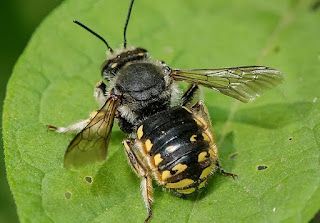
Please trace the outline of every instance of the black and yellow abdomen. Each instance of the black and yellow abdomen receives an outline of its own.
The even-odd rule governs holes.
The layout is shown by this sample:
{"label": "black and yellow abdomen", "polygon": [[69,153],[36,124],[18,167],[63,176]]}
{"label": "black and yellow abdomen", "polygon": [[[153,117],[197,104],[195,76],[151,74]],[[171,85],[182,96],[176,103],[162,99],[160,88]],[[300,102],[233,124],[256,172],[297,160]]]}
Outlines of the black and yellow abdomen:
{"label": "black and yellow abdomen", "polygon": [[166,188],[182,194],[188,194],[205,186],[208,176],[215,171],[216,167],[217,155],[217,150],[212,138],[209,126],[202,117],[198,117],[185,107],[177,106],[161,112],[143,121],[137,132],[137,137],[142,147],[142,154],[147,157],[149,166],[153,173],[155,180]]}

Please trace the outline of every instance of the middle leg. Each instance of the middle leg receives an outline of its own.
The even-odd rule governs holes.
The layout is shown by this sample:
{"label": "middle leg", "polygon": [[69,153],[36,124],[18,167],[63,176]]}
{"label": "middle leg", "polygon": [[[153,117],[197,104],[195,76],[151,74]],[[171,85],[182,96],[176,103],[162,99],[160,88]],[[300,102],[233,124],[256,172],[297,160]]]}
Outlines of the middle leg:
{"label": "middle leg", "polygon": [[190,84],[188,88],[183,95],[181,99],[180,104],[181,106],[185,106],[191,103],[197,93],[198,93],[199,89],[198,85],[192,84]]}

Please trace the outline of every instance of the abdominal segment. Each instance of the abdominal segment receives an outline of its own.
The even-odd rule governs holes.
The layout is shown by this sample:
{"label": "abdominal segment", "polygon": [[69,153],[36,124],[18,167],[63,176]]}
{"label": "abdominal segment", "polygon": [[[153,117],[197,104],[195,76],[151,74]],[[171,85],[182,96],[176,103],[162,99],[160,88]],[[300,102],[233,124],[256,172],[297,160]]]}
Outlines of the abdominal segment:
{"label": "abdominal segment", "polygon": [[178,106],[169,109],[149,118],[143,122],[138,129],[137,134],[138,139],[141,143],[142,147],[142,153],[148,157],[149,165],[154,174],[156,180],[167,189],[183,194],[189,194],[205,186],[208,176],[214,172],[216,168],[217,154],[217,150],[212,138],[210,131],[204,127],[205,125],[198,120],[188,109]]}

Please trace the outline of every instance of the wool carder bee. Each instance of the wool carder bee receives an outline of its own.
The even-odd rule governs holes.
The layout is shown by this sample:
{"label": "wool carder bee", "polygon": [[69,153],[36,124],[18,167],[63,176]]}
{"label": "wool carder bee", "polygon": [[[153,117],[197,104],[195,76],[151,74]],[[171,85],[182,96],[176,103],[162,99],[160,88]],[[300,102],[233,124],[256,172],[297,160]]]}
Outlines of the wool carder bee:
{"label": "wool carder bee", "polygon": [[[128,134],[128,138],[122,141],[130,164],[137,175],[141,178],[142,192],[148,215],[145,222],[149,221],[152,215],[151,207],[152,199],[152,179],[165,188],[179,194],[189,194],[204,187],[209,176],[219,169],[223,175],[237,176],[226,172],[220,167],[217,148],[212,134],[211,123],[206,107],[201,101],[191,104],[198,89],[198,85],[204,86],[243,102],[251,101],[257,97],[266,90],[274,87],[283,81],[284,73],[272,68],[261,66],[251,66],[215,69],[200,69],[184,70],[171,68],[162,61],[153,59],[144,48],[127,47],[126,33],[134,1],[131,1],[124,28],[124,39],[123,48],[115,51],[111,48],[105,39],[78,21],[73,21],[103,41],[108,49],[107,60],[103,63],[101,71],[102,79],[108,83],[100,82],[95,86],[94,95],[101,109],[92,112],[89,118],[66,127],[57,127],[49,125],[48,128],[59,133],[78,133],[69,145],[64,157],[64,165],[67,169],[71,166],[80,167],[106,159],[109,141],[115,117],[121,130]],[[176,81],[182,81],[190,83],[186,91],[176,103],[177,89]]]}

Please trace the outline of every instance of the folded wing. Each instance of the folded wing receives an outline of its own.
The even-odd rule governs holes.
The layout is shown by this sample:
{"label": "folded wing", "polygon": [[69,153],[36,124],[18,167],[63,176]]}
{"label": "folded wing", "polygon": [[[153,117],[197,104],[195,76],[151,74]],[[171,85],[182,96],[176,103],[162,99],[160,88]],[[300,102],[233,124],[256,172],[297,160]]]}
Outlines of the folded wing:
{"label": "folded wing", "polygon": [[99,111],[97,111],[95,115],[93,115],[86,127],[79,133],[75,137],[70,143],[64,157],[64,167],[68,169],[72,166],[77,167],[84,166],[99,161],[105,160],[107,155],[107,150],[108,146],[115,115],[119,102],[119,98],[115,97],[109,97],[105,103]]}
{"label": "folded wing", "polygon": [[226,95],[234,98],[243,102],[248,102],[253,100],[258,97],[267,90],[276,86],[282,82],[284,78],[284,74],[278,70],[269,67],[259,66],[246,66],[244,67],[239,67],[216,69],[204,69],[182,70],[176,69],[172,71],[171,77],[176,81],[185,81],[191,83],[208,87],[216,91]]}

